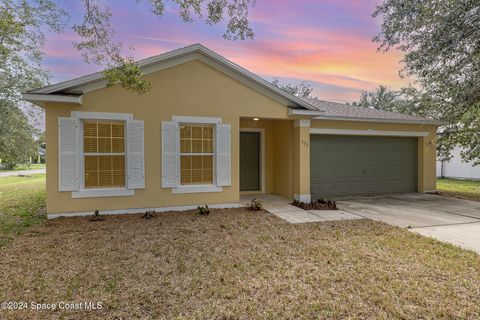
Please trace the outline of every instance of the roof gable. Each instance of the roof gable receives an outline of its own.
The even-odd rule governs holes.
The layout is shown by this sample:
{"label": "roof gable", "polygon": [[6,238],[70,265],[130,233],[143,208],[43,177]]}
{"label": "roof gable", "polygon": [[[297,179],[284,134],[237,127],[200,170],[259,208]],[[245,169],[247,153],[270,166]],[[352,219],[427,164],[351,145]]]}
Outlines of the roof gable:
{"label": "roof gable", "polygon": [[[176,65],[197,59],[204,62],[264,94],[269,96],[287,106],[306,109],[313,109],[307,102],[289,94],[260,77],[238,65],[200,44],[195,44],[186,47],[138,61],[138,63],[144,74],[148,74]],[[38,101],[49,101],[50,97],[55,97],[56,102],[60,95],[70,95],[69,103],[71,100],[71,96],[74,95],[80,96],[84,93],[105,87],[107,84],[103,76],[102,72],[95,73],[30,91],[24,95],[26,100],[35,101],[34,98],[38,98]]]}
{"label": "roof gable", "polygon": [[[148,74],[193,60],[199,60],[207,64],[263,94],[272,98],[282,104],[291,108],[289,112],[292,115],[298,115],[309,116],[315,119],[325,119],[338,120],[410,123],[442,125],[446,123],[435,120],[397,113],[352,106],[344,104],[315,99],[301,98],[291,95],[262,78],[238,65],[200,44],[196,44],[137,61],[144,74]],[[103,76],[102,71],[88,75],[51,85],[31,91],[23,95],[23,99],[40,105],[46,102],[62,102],[82,105],[82,98],[84,93],[100,89],[106,87],[107,83]]]}

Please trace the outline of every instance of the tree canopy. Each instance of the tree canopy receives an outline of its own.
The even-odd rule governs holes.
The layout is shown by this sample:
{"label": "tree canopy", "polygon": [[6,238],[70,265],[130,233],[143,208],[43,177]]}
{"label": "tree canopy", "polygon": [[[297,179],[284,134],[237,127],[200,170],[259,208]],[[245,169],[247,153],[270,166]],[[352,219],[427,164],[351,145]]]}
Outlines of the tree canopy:
{"label": "tree canopy", "polygon": [[379,110],[394,111],[398,111],[398,93],[392,90],[385,86],[381,85],[374,91],[362,91],[359,100],[352,103],[353,106],[361,106]]}
{"label": "tree canopy", "polygon": [[[110,23],[111,10],[99,0],[82,0],[84,11],[82,22],[73,26],[73,30],[80,36],[80,40],[74,43],[75,47],[80,50],[85,61],[89,63],[95,63],[106,68],[104,75],[109,86],[120,86],[126,89],[139,94],[144,94],[150,91],[150,83],[142,77],[142,72],[131,56],[123,56],[123,44],[115,40],[114,31]],[[228,20],[223,38],[230,40],[240,40],[253,39],[254,33],[250,26],[248,18],[249,8],[255,5],[255,0],[145,0],[150,3],[152,14],[162,16],[165,11],[165,3],[170,3],[177,7],[180,18],[185,22],[192,22],[194,17],[203,18],[208,25],[216,25],[224,20]]]}
{"label": "tree canopy", "polygon": [[29,123],[25,113],[19,108],[24,104],[21,100],[21,93],[40,87],[47,83],[48,77],[41,64],[45,39],[44,32],[45,28],[59,32],[63,27],[65,13],[50,0],[23,1],[1,0],[0,5],[0,158],[11,163],[26,161],[28,157],[36,152],[34,137],[35,129]]}
{"label": "tree canopy", "polygon": [[312,94],[313,88],[310,84],[305,81],[301,81],[301,82],[297,84],[289,83],[281,83],[279,79],[275,78],[272,82],[273,85],[292,95],[299,97],[310,98],[315,98]]}
{"label": "tree canopy", "polygon": [[[34,141],[35,130],[22,111],[27,104],[21,100],[21,93],[46,85],[48,81],[48,74],[42,65],[43,51],[45,40],[45,31],[62,32],[69,23],[69,16],[58,1],[52,0],[0,0],[0,154],[0,158],[12,162],[21,162],[36,151]],[[73,44],[81,52],[85,62],[98,64],[107,70],[104,73],[109,86],[119,86],[139,94],[147,93],[150,89],[150,83],[143,78],[141,70],[132,57],[123,54],[123,44],[115,39],[115,33],[110,23],[111,11],[103,0],[81,0],[83,5],[82,21],[72,26],[73,30],[79,35],[79,40]],[[254,33],[248,22],[249,8],[255,5],[255,0],[143,0],[151,4],[151,13],[161,17],[165,11],[165,5],[168,1],[177,8],[180,18],[186,22],[192,21],[194,17],[203,18],[207,24],[214,25],[227,20],[226,30],[223,37],[229,40],[238,40],[253,39]]]}
{"label": "tree canopy", "polygon": [[403,90],[408,96],[414,113],[440,118],[450,124],[440,129],[438,140],[438,149],[441,157],[447,157],[456,144],[464,148],[463,159],[480,164],[480,2],[476,0],[385,0],[377,6],[373,16],[382,18],[381,31],[373,40],[379,43],[379,50],[384,51],[395,49],[404,52],[403,67],[400,76],[412,78],[412,86]]}

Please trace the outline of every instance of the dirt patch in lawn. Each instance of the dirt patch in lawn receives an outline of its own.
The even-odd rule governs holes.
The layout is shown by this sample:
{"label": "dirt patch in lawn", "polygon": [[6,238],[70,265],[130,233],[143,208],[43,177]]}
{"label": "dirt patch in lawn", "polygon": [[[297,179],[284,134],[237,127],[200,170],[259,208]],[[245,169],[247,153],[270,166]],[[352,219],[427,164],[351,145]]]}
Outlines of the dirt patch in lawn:
{"label": "dirt patch in lawn", "polygon": [[71,218],[48,221],[32,228],[0,251],[0,301],[19,301],[51,303],[92,301],[102,303],[102,309],[94,311],[36,311],[32,310],[0,311],[0,318],[46,319],[50,318],[83,319],[140,318],[147,319],[196,318],[201,319],[256,318],[477,318],[480,313],[479,297],[480,287],[480,257],[474,253],[419,236],[402,229],[367,220],[362,220],[294,225],[285,222],[264,211],[254,212],[243,209],[215,210],[208,216],[200,216],[193,212],[157,214],[154,219],[146,220],[139,215],[107,216],[104,221],[88,222],[88,218]]}

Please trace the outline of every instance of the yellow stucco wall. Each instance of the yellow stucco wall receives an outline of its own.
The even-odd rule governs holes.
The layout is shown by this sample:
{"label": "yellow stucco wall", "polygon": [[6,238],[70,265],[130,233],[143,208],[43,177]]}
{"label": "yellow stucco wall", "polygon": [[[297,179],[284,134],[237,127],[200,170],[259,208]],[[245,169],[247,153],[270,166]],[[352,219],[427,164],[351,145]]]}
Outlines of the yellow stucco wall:
{"label": "yellow stucco wall", "polygon": [[274,137],[273,141],[274,145],[274,172],[275,176],[274,181],[274,193],[292,200],[294,192],[294,183],[293,179],[294,175],[294,132],[293,121],[274,121]]}
{"label": "yellow stucco wall", "polygon": [[293,174],[294,182],[294,195],[295,199],[305,202],[309,202],[310,192],[310,126],[303,126],[300,120],[294,121],[294,137],[293,141],[294,151],[294,176]]}
{"label": "yellow stucco wall", "polygon": [[[54,103],[49,103],[45,106],[46,112],[46,133],[48,158],[47,169],[47,210],[49,214],[58,213],[139,208],[184,206],[207,204],[237,203],[239,199],[239,128],[263,128],[265,133],[265,193],[273,193],[292,199],[294,195],[308,193],[310,188],[308,128],[295,128],[294,123],[295,118],[289,117],[287,107],[200,61],[192,61],[180,65],[159,71],[145,77],[153,83],[153,91],[147,95],[139,96],[119,88],[104,88],[84,94],[83,106]],[[145,189],[135,191],[135,196],[103,198],[91,198],[71,199],[71,192],[58,192],[58,117],[68,117],[73,110],[79,111],[126,113],[132,113],[135,120],[144,120],[145,132]],[[231,124],[231,187],[224,187],[221,193],[173,194],[171,189],[161,189],[161,121],[172,121],[172,116],[194,116],[221,117],[223,122]],[[419,139],[419,191],[434,190],[436,182],[435,167],[435,126],[429,126],[314,120],[310,122],[312,128],[367,129],[397,131],[429,131],[429,136]],[[253,117],[261,118],[261,121],[252,121]]]}
{"label": "yellow stucco wall", "polygon": [[[239,201],[239,133],[240,117],[257,117],[273,119],[288,118],[287,107],[199,61],[192,61],[171,68],[156,72],[145,77],[153,83],[153,91],[147,95],[139,96],[119,88],[104,88],[85,94],[82,106],[53,103],[46,104],[46,138],[49,157],[47,167],[47,213],[77,212],[90,211],[94,209],[107,210],[134,208],[163,207],[209,204],[234,203]],[[145,132],[145,155],[146,189],[136,191],[136,196],[104,198],[93,198],[71,199],[71,192],[58,192],[58,117],[69,117],[72,110],[98,112],[132,113],[135,120],[144,120]],[[161,189],[161,121],[171,121],[173,116],[194,116],[221,117],[223,122],[231,124],[232,145],[231,164],[231,187],[224,187],[222,193],[172,194],[171,189]],[[273,178],[271,165],[266,190],[272,190]],[[272,140],[273,133],[269,129],[267,139]],[[273,148],[270,144],[268,151]]]}

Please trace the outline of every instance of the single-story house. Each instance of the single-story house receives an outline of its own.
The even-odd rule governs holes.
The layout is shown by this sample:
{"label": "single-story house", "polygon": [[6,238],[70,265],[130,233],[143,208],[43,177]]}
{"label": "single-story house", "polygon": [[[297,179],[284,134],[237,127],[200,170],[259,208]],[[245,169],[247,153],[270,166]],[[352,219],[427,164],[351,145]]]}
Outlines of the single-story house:
{"label": "single-story house", "polygon": [[108,87],[100,72],[34,90],[24,94],[24,99],[44,107],[46,114],[46,136],[49,159],[47,166],[47,210],[49,217],[90,214],[96,209],[104,213],[123,213],[140,212],[147,209],[164,210],[183,210],[206,204],[212,207],[238,207],[241,194],[274,194],[307,202],[312,199],[342,195],[434,191],[436,187],[435,160],[436,129],[441,123],[435,120],[289,95],[270,83],[201,45],[197,44],[138,61],[146,77],[153,85],[150,94],[138,95],[117,87]]}

